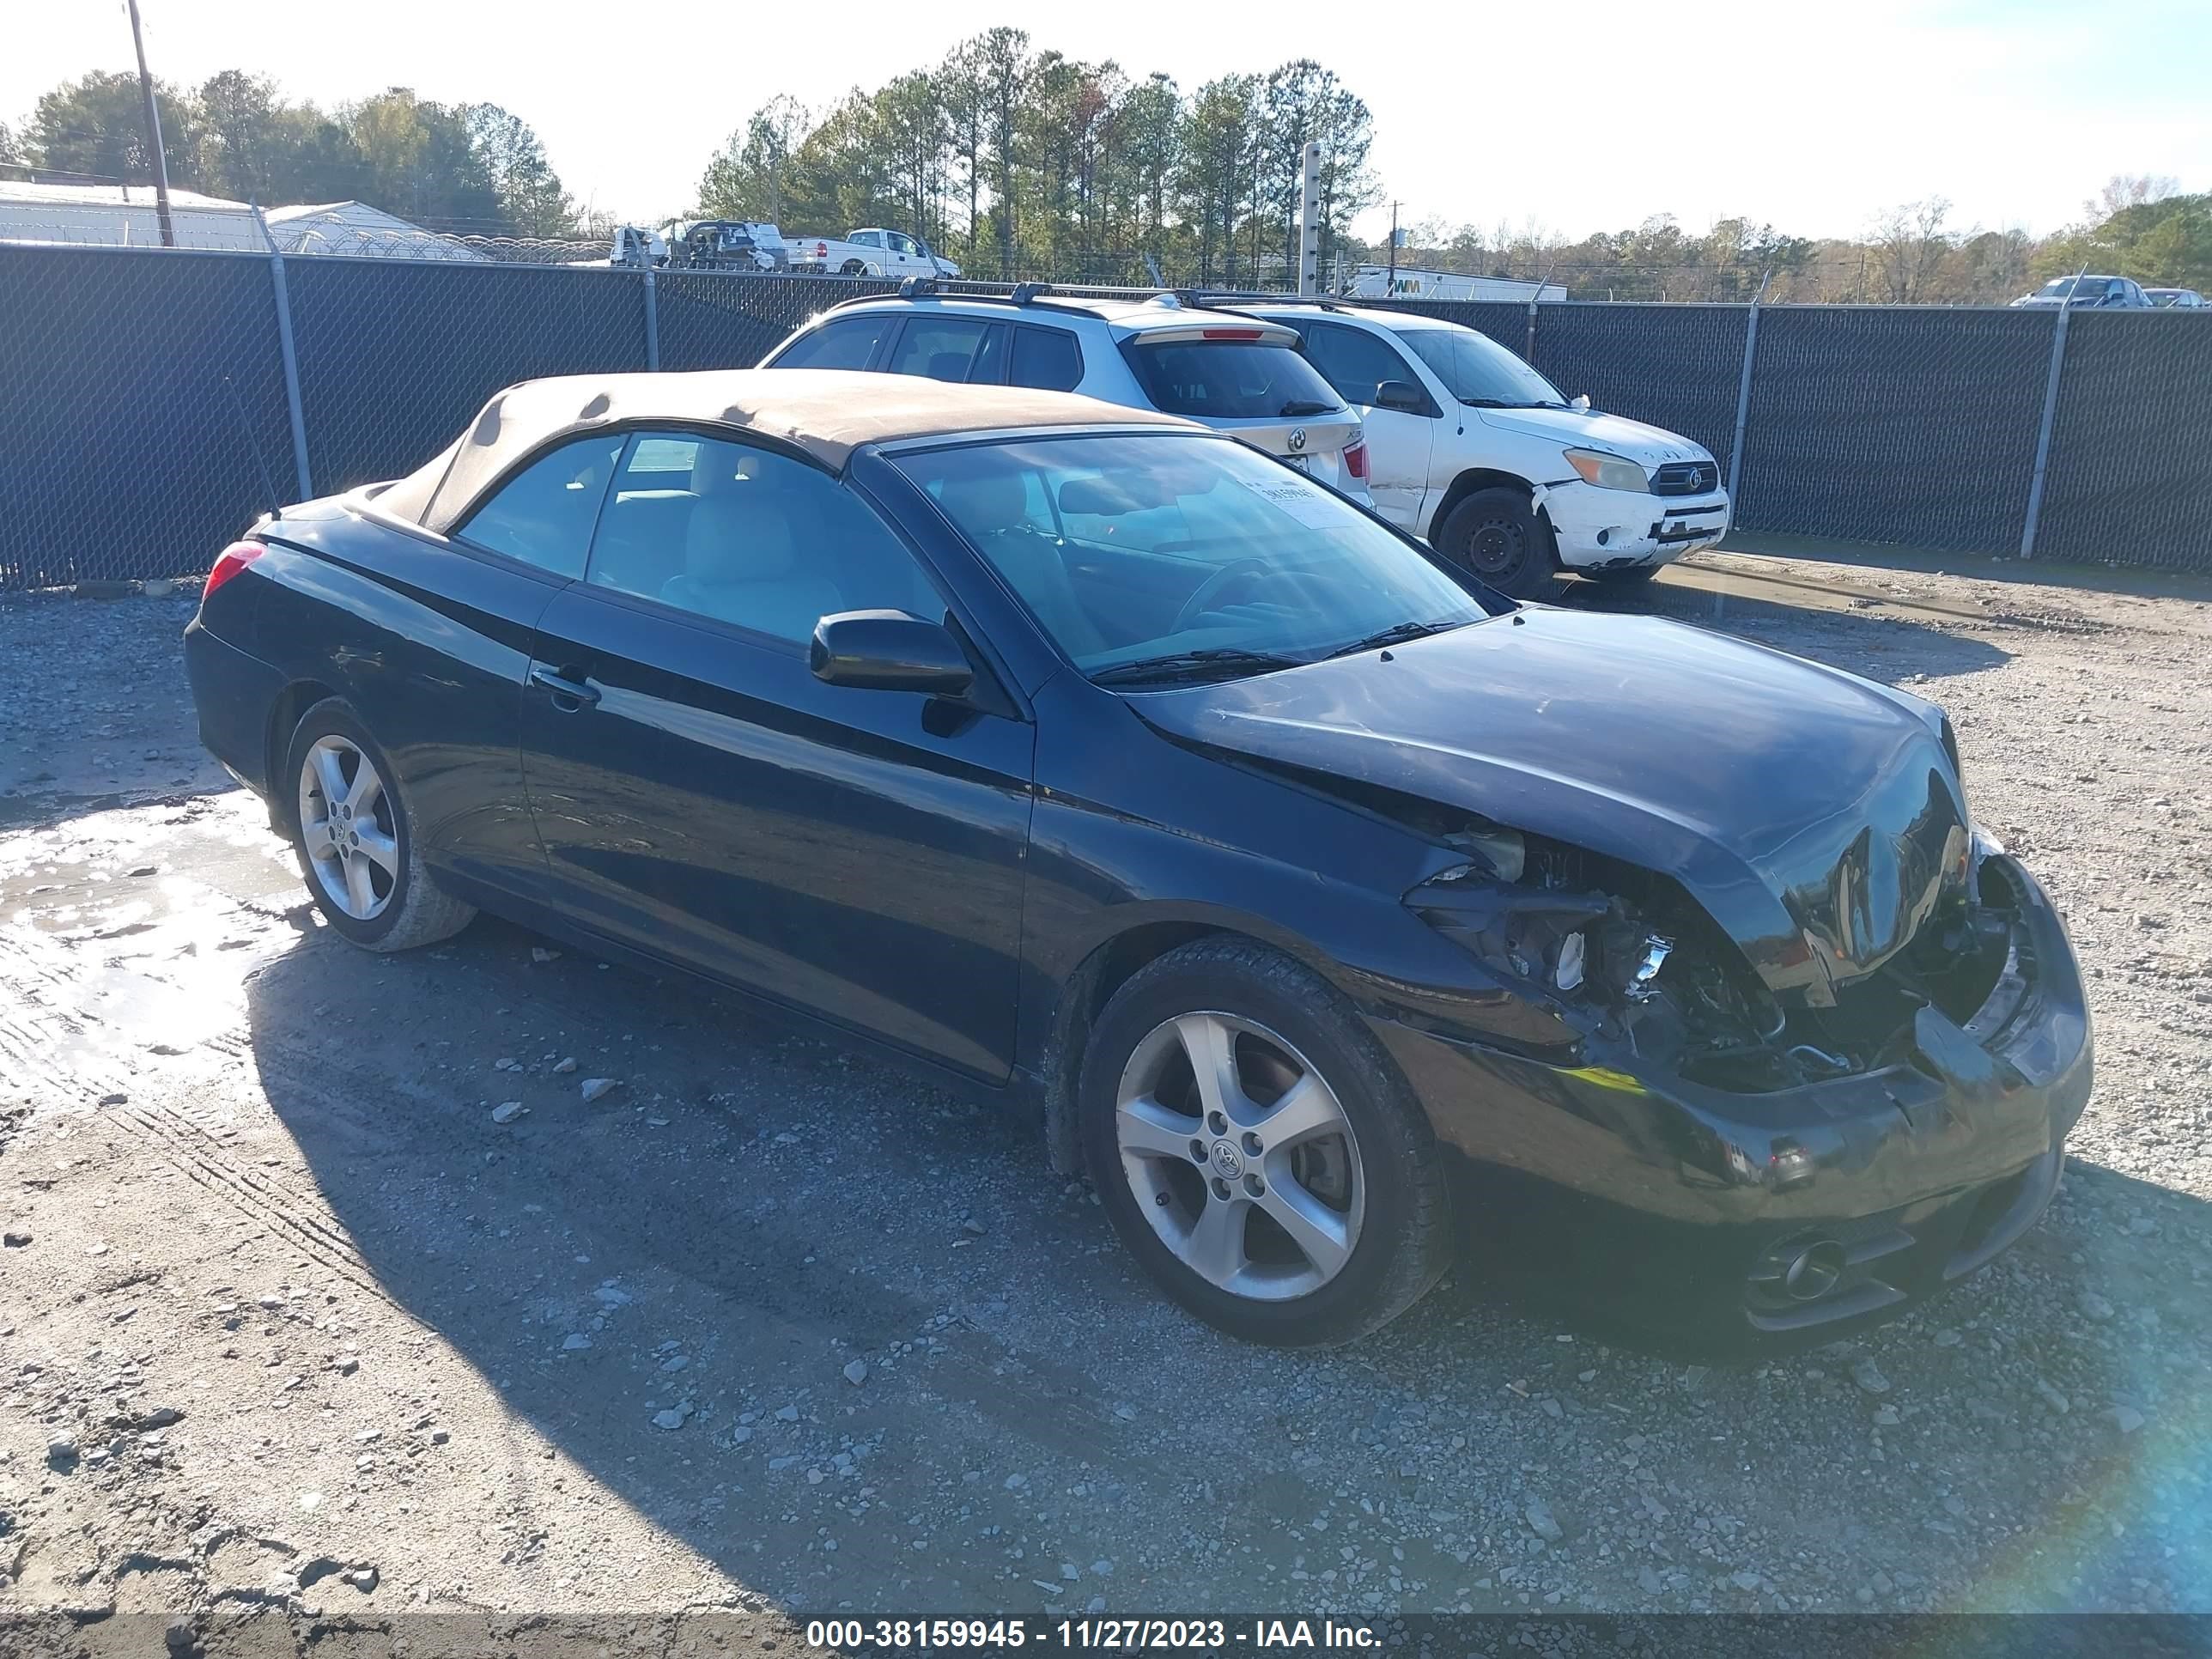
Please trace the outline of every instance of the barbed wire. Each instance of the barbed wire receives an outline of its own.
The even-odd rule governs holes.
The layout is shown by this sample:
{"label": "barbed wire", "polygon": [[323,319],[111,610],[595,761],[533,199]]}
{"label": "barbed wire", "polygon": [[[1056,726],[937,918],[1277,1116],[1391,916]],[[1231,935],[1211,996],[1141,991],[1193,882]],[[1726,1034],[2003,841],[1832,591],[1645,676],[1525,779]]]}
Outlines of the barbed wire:
{"label": "barbed wire", "polygon": [[[2033,288],[2036,278],[2027,268],[1942,273],[1923,270],[1900,291],[1880,257],[1873,251],[1800,261],[1774,270],[1746,262],[1613,262],[1462,258],[1446,263],[1406,249],[1398,263],[1401,297],[1455,298],[1444,282],[1509,283],[1526,290],[1542,283],[1577,301],[1742,303],[1767,279],[1766,298],[1803,302],[2003,304]],[[277,250],[289,256],[392,258],[452,262],[614,268],[612,238],[515,236],[353,223],[339,216],[280,217],[268,225]],[[1155,258],[1140,249],[1109,249],[1054,259],[1019,252],[1008,265],[988,246],[962,261],[962,279],[1135,289],[1220,288],[1259,293],[1295,291],[1296,273],[1280,256],[1243,258]],[[31,204],[0,202],[0,241],[88,246],[161,246],[156,205],[149,191],[128,201],[45,214],[27,210]],[[175,247],[265,253],[269,247],[250,211],[179,203],[170,213]],[[1388,268],[1388,259],[1350,249],[1322,267],[1321,287],[1339,295],[1354,294]],[[1516,293],[1481,297],[1517,301],[1532,296]]]}

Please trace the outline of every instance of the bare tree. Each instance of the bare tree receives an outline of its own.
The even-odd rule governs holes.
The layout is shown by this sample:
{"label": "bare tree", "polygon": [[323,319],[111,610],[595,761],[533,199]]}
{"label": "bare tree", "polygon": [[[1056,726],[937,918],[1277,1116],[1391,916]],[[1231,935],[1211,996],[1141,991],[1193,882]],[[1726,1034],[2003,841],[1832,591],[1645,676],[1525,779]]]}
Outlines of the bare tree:
{"label": "bare tree", "polygon": [[1926,301],[1944,257],[1953,245],[1942,229],[1952,204],[1939,196],[1893,207],[1879,216],[1873,226],[1871,239],[1875,277],[1891,303],[1911,304]]}

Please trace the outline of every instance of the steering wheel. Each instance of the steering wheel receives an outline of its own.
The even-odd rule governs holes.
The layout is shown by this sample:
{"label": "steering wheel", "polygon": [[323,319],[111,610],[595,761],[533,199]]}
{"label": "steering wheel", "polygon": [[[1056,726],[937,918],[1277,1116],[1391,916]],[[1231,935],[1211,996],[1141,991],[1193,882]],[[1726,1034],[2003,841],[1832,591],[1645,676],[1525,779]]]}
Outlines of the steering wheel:
{"label": "steering wheel", "polygon": [[1247,557],[1225,564],[1206,579],[1179,610],[1170,633],[1179,633],[1189,628],[1225,590],[1240,579],[1272,574],[1273,568],[1264,558]]}

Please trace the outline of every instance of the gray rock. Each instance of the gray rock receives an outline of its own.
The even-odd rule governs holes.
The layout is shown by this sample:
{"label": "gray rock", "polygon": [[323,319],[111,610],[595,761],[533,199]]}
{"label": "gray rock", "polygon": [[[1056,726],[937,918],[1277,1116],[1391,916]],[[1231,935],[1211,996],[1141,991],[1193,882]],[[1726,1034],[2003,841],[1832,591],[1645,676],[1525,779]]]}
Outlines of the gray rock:
{"label": "gray rock", "polygon": [[2141,1430],[2145,1425],[2146,1419],[2142,1413],[2130,1406],[2119,1404],[2112,1407],[2106,1413],[2122,1435],[2130,1435]]}
{"label": "gray rock", "polygon": [[2063,1415],[2070,1412],[2070,1401],[2066,1395],[2045,1380],[2038,1378],[2034,1385],[2036,1394],[2056,1413]]}
{"label": "gray rock", "polygon": [[574,1073],[579,1068],[579,1062],[574,1056],[562,1058],[551,1069],[556,1074],[565,1075]]}
{"label": "gray rock", "polygon": [[2078,1297],[2078,1304],[2084,1316],[2095,1322],[2107,1322],[2114,1317],[2115,1309],[2108,1300],[2094,1291],[2084,1290]]}
{"label": "gray rock", "polygon": [[1547,1542],[1556,1542],[1564,1536],[1563,1530],[1547,1502],[1540,1497],[1530,1497],[1524,1505],[1524,1519],[1533,1533]]}
{"label": "gray rock", "polygon": [[855,1358],[846,1364],[842,1369],[842,1375],[848,1382],[856,1386],[862,1384],[869,1376],[869,1367],[864,1359]]}
{"label": "gray rock", "polygon": [[58,1437],[49,1441],[46,1450],[47,1459],[50,1465],[58,1468],[72,1463],[78,1458],[78,1447],[75,1439],[66,1437]]}
{"label": "gray rock", "polygon": [[1018,1473],[1008,1474],[1004,1482],[1004,1490],[1010,1492],[1019,1491],[1028,1484],[1026,1476]]}
{"label": "gray rock", "polygon": [[581,1098],[586,1103],[597,1102],[618,1086],[619,1079],[596,1077],[584,1079],[580,1085]]}
{"label": "gray rock", "polygon": [[795,1404],[788,1404],[778,1408],[775,1414],[778,1420],[785,1422],[795,1422],[799,1420],[800,1413]]}
{"label": "gray rock", "polygon": [[562,1346],[563,1352],[574,1352],[590,1349],[593,1346],[589,1335],[580,1332],[570,1334],[565,1337]]}
{"label": "gray rock", "polygon": [[1854,1382],[1863,1390],[1872,1395],[1887,1395],[1893,1385],[1871,1358],[1863,1358],[1853,1364],[1850,1372]]}
{"label": "gray rock", "polygon": [[493,1123],[503,1125],[511,1122],[526,1110],[523,1102],[519,1101],[507,1101],[494,1108],[490,1115]]}
{"label": "gray rock", "polygon": [[679,1431],[694,1413],[696,1407],[688,1401],[655,1413],[652,1420],[655,1426],[665,1431]]}
{"label": "gray rock", "polygon": [[378,1571],[374,1565],[364,1565],[348,1571],[343,1575],[345,1581],[364,1594],[373,1592],[378,1585],[380,1576]]}

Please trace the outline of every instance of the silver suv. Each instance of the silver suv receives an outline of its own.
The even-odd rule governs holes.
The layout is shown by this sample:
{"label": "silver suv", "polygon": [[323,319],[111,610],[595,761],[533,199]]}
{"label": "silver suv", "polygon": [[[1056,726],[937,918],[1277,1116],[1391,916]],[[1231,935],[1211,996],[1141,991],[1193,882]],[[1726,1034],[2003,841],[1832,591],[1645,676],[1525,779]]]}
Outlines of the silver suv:
{"label": "silver suv", "polygon": [[1094,300],[1048,295],[1040,285],[1024,285],[1009,296],[939,295],[924,283],[909,283],[899,295],[848,301],[817,315],[772,350],[761,367],[863,370],[920,375],[943,380],[1074,392],[1111,403],[1182,416],[1230,434],[1302,470],[1364,505],[1370,501],[1359,417],[1300,354],[1297,332],[1279,323],[1184,306],[1170,294],[1144,300]]}

